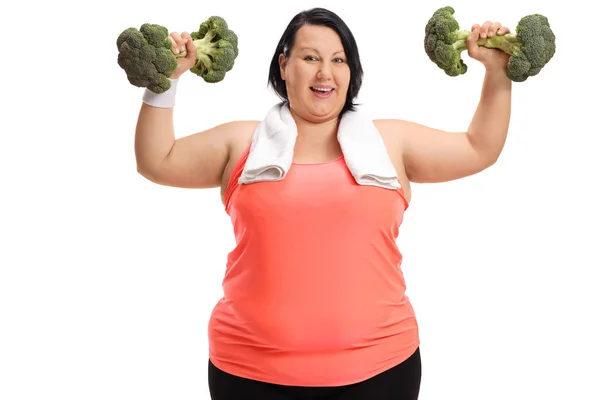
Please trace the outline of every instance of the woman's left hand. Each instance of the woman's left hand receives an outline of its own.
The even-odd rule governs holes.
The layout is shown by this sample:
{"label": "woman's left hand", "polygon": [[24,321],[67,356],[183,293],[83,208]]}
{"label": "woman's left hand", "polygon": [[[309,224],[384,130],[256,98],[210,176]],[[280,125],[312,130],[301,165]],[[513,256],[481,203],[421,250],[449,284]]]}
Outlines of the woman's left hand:
{"label": "woman's left hand", "polygon": [[508,33],[511,31],[506,27],[497,22],[486,21],[483,25],[475,24],[472,27],[472,33],[467,39],[467,50],[470,57],[481,62],[485,66],[486,70],[499,70],[506,71],[506,66],[510,56],[500,50],[486,48],[477,44],[477,40],[482,39],[484,40],[490,37],[503,35]]}

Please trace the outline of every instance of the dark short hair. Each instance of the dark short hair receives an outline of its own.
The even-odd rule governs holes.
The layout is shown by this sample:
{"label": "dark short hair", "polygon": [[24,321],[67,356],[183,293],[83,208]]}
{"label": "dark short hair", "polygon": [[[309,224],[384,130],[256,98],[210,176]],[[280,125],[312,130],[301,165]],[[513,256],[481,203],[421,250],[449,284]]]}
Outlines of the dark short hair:
{"label": "dark short hair", "polygon": [[285,81],[280,76],[279,54],[283,54],[287,59],[294,45],[297,32],[302,26],[307,25],[326,26],[336,31],[340,37],[344,49],[351,74],[350,81],[345,104],[341,112],[342,114],[347,111],[354,111],[356,105],[354,102],[362,85],[363,71],[355,38],[347,25],[338,15],[333,12],[323,8],[313,8],[299,13],[292,19],[283,33],[277,46],[270,64],[268,83],[279,97],[287,103],[288,99]]}

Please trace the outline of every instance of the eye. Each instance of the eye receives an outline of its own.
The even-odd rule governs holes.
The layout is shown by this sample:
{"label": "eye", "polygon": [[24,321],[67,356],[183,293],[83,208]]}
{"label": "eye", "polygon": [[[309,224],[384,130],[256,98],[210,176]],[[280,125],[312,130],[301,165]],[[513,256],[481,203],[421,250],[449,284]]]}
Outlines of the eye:
{"label": "eye", "polygon": [[312,56],[307,56],[303,59],[309,61],[316,61],[317,59],[316,57]]}
{"label": "eye", "polygon": [[334,61],[336,63],[343,63],[346,61],[342,58],[335,58]]}

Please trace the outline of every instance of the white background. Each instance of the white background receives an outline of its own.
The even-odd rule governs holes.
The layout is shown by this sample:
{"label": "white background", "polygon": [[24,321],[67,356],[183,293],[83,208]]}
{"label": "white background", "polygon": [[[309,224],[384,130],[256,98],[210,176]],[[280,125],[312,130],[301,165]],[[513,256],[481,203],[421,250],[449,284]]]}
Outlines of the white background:
{"label": "white background", "polygon": [[[359,99],[378,117],[407,119],[447,130],[467,129],[477,104],[484,70],[465,54],[469,74],[451,79],[429,61],[422,48],[424,26],[434,9],[447,4],[439,1],[413,2],[279,1],[167,2],[134,0],[117,2],[59,2],[3,6],[2,102],[0,175],[2,191],[0,213],[0,400],[62,400],[207,399],[207,321],[220,292],[227,252],[235,245],[230,223],[220,202],[218,190],[186,190],[158,186],[137,175],[133,149],[134,128],[143,90],[130,86],[116,63],[116,36],[125,28],[153,21],[176,31],[193,30],[211,14],[224,16],[240,38],[240,54],[235,68],[222,83],[212,86],[188,74],[181,79],[175,118],[178,138],[232,119],[261,119],[277,99],[266,85],[269,60],[280,36],[291,17],[305,8],[322,5],[340,14],[356,35],[366,75]],[[508,141],[498,164],[479,175],[441,185],[414,185],[414,196],[399,237],[409,294],[419,318],[423,361],[422,400],[456,399],[465,400],[600,399],[600,346],[598,277],[599,214],[598,61],[596,15],[580,1],[454,1],[456,17],[466,29],[492,18],[512,28],[524,14],[545,13],[558,37],[556,56],[538,76],[514,86],[513,114]]]}

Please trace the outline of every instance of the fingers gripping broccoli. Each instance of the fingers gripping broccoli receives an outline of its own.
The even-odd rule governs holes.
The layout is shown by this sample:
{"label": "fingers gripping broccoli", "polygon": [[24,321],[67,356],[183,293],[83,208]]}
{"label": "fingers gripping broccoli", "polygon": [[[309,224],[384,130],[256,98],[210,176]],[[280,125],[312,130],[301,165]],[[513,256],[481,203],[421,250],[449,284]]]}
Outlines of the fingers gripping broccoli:
{"label": "fingers gripping broccoli", "polygon": [[[161,25],[146,23],[141,26],[139,30],[133,27],[126,29],[118,36],[116,44],[119,52],[117,59],[118,64],[125,72],[130,83],[135,86],[147,88],[156,93],[161,93],[169,89],[171,84],[169,78],[177,66],[177,59],[187,55],[186,51],[175,54],[171,51],[172,45],[167,28]],[[215,83],[222,81],[225,77],[226,73],[231,70],[238,55],[238,37],[229,27],[223,18],[213,15],[201,24],[198,31],[190,33],[197,51],[196,56],[197,63],[189,70],[193,73],[203,78],[206,82]]]}
{"label": "fingers gripping broccoli", "polygon": [[[556,49],[555,36],[546,17],[538,14],[524,16],[518,23],[514,33],[480,39],[476,42],[480,46],[501,50],[510,56],[507,67],[507,77],[515,82],[522,82],[533,76],[537,75],[541,70],[553,57]],[[439,9],[434,13],[426,25],[424,45],[426,53],[431,60],[449,76],[456,76],[467,73],[467,66],[461,57],[461,53],[467,49],[467,39],[472,32],[465,30],[461,30],[453,15],[455,11],[452,7],[447,6]]]}

